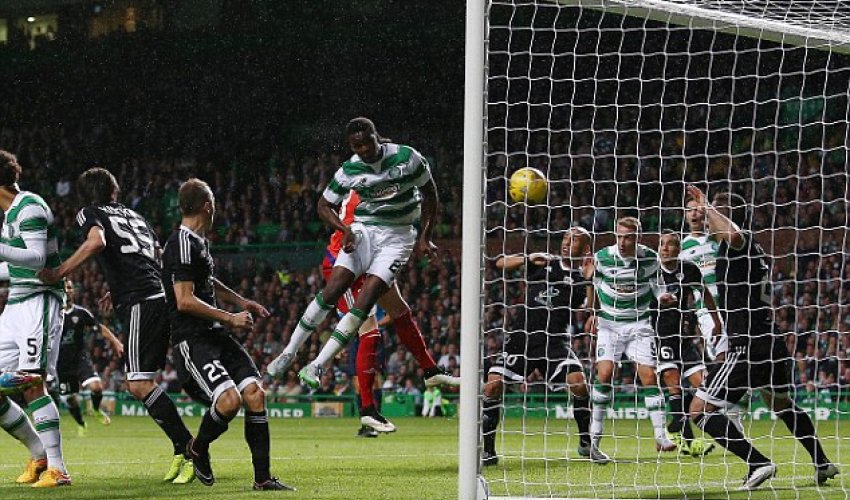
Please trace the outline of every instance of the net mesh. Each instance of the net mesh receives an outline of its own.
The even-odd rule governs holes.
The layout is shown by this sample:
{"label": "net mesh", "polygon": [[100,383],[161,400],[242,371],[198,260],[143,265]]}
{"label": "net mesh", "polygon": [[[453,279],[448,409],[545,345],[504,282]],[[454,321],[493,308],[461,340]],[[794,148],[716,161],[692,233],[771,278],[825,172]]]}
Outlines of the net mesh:
{"label": "net mesh", "polygon": [[[585,7],[540,0],[491,0],[488,4],[487,52],[484,299],[482,333],[484,380],[505,349],[508,335],[521,335],[531,281],[527,266],[508,271],[494,265],[501,256],[544,252],[557,255],[564,230],[577,224],[594,234],[594,251],[614,243],[614,221],[621,216],[637,216],[643,225],[642,243],[656,250],[660,231],[686,232],[685,185],[694,182],[712,195],[727,190],[744,196],[751,208],[753,233],[768,255],[774,333],[783,336],[791,354],[795,401],[810,410],[828,457],[841,468],[850,450],[848,382],[850,378],[850,313],[848,297],[848,99],[850,60],[842,47],[828,42],[806,47],[775,42],[783,36],[774,30],[754,38],[752,21],[737,35],[726,16],[721,29],[706,29],[705,18],[683,24],[681,14],[686,6],[817,30],[819,39],[828,40],[850,32],[850,6],[841,1],[711,1],[581,2]],[[584,498],[615,497],[668,498],[704,494],[717,499],[731,496],[748,470],[741,460],[719,448],[704,458],[658,453],[633,362],[623,360],[614,378],[614,396],[602,443],[615,462],[603,467],[578,456],[579,439],[572,416],[573,404],[563,387],[552,387],[540,369],[524,373],[524,384],[504,385],[499,392],[503,417],[495,433],[499,464],[483,471],[492,495]],[[769,498],[843,498],[846,483],[841,479],[817,489],[810,457],[781,422],[772,418],[761,397],[754,393],[741,403],[744,434],[779,466],[778,476],[764,487]],[[586,311],[575,310],[568,325],[550,325],[548,336],[553,343],[563,335],[582,362],[588,378],[593,379],[593,338],[585,332]],[[523,167],[537,167],[549,180],[547,200],[536,206],[512,201],[507,191],[510,174]]]}

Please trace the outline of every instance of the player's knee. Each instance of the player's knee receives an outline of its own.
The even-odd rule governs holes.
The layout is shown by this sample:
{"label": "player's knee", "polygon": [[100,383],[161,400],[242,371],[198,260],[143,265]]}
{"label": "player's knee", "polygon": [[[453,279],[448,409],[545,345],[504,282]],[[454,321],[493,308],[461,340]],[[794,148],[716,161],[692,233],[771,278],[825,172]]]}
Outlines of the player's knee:
{"label": "player's knee", "polygon": [[88,385],[88,389],[93,393],[101,393],[103,392],[103,388],[101,382],[97,381],[93,382]]}
{"label": "player's knee", "polygon": [[255,412],[262,411],[265,407],[265,397],[266,393],[265,390],[255,383],[251,383],[242,392],[242,405],[249,411]]}
{"label": "player's knee", "polygon": [[567,380],[568,390],[573,395],[582,398],[588,397],[589,393],[586,378],[582,372],[573,372],[568,375]]}
{"label": "player's knee", "polygon": [[138,400],[142,400],[154,389],[155,385],[153,381],[147,380],[140,380],[136,381],[128,381],[126,385],[129,392]]}
{"label": "player's knee", "polygon": [[215,404],[216,411],[222,415],[229,418],[235,416],[241,406],[242,400],[238,392],[235,388],[230,388],[224,392],[216,399]]}
{"label": "player's knee", "polygon": [[688,409],[690,417],[696,421],[702,417],[708,410],[708,404],[703,400],[698,397],[694,397]]}
{"label": "player's knee", "polygon": [[492,379],[487,382],[484,387],[484,393],[485,397],[492,399],[500,399],[503,391],[503,381],[499,378],[495,378],[497,379]]}

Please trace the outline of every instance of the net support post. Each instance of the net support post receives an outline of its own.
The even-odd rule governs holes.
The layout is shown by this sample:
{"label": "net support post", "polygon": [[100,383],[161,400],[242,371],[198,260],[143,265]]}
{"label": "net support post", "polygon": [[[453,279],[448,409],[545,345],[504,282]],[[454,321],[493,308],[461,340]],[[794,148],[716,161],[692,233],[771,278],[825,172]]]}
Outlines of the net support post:
{"label": "net support post", "polygon": [[461,278],[461,376],[459,419],[459,435],[458,498],[462,500],[476,500],[479,495],[479,443],[480,343],[480,327],[482,276],[481,270],[482,256],[482,223],[484,147],[485,49],[485,26],[486,0],[466,0],[464,116],[463,206]]}

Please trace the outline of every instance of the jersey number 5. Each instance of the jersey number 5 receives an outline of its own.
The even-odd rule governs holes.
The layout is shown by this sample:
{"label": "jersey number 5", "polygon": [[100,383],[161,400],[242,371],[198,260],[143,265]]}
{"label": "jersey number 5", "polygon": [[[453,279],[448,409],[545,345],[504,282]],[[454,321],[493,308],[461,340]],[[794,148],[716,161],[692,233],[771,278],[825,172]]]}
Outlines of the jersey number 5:
{"label": "jersey number 5", "polygon": [[144,221],[135,217],[110,216],[109,220],[113,230],[126,243],[120,247],[120,251],[125,254],[140,253],[155,261],[154,242],[148,231],[148,228]]}

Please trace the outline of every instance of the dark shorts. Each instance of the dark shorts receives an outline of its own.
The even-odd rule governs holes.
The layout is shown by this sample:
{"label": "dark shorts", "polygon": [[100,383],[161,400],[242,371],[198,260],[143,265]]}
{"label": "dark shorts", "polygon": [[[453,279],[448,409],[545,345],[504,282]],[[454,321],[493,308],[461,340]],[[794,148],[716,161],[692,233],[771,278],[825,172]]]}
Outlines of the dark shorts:
{"label": "dark shorts", "polygon": [[235,388],[240,392],[252,383],[260,384],[260,375],[253,361],[242,345],[228,335],[209,334],[204,336],[197,336],[176,344],[173,351],[174,361],[183,389],[194,399],[203,404],[212,405],[222,393],[231,388]]}
{"label": "dark shorts", "polygon": [[127,381],[146,380],[154,380],[158,371],[164,367],[170,340],[170,332],[169,311],[164,297],[139,302],[129,307],[120,308],[119,317],[127,332],[127,340],[125,348],[125,360],[124,365]]}
{"label": "dark shorts", "polygon": [[76,358],[76,361],[61,367],[58,371],[58,386],[61,395],[66,395],[78,393],[81,387],[95,380],[100,380],[99,376],[88,353],[85,352]]}
{"label": "dark shorts", "polygon": [[500,375],[506,383],[523,383],[536,369],[542,375],[551,390],[565,389],[567,375],[574,372],[583,372],[583,365],[574,352],[568,347],[554,344],[540,354],[536,354],[534,350],[529,350],[524,346],[507,344],[504,351],[498,354],[493,361],[487,373]]}
{"label": "dark shorts", "polygon": [[706,370],[706,366],[697,346],[693,343],[691,338],[674,335],[675,336],[660,337],[656,340],[658,348],[657,353],[658,358],[657,371],[659,374],[670,369],[678,369],[684,378],[686,378],[700,371]]}
{"label": "dark shorts", "polygon": [[782,339],[766,338],[760,342],[768,343],[766,349],[762,348],[755,351],[749,346],[730,346],[723,363],[716,363],[711,366],[702,386],[697,392],[696,396],[718,407],[729,406],[725,403],[736,404],[749,390],[768,389],[775,393],[788,393],[792,387],[792,378],[793,362]]}

